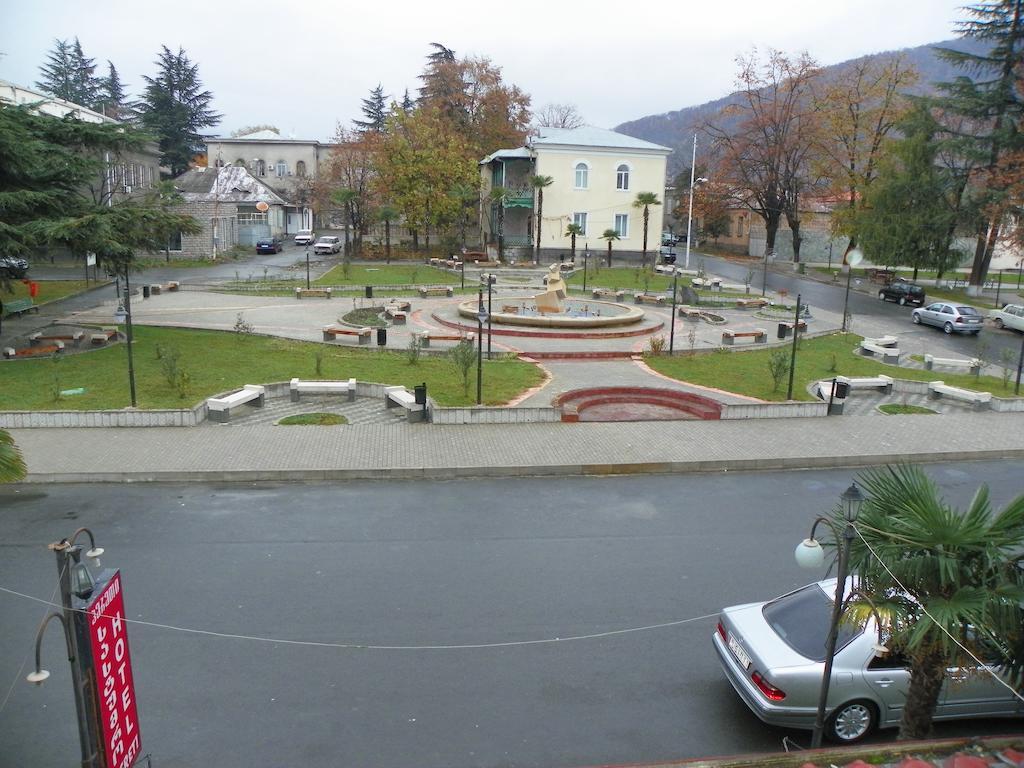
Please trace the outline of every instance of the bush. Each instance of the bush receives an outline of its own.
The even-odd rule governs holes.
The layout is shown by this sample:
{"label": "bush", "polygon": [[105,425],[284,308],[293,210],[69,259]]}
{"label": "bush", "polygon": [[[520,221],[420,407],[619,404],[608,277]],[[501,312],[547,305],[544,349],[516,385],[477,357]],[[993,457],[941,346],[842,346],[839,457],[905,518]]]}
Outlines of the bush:
{"label": "bush", "polygon": [[778,391],[782,381],[789,373],[790,363],[790,354],[784,350],[777,350],[772,352],[769,358],[768,363],[769,374],[773,382],[773,392]]}
{"label": "bush", "polygon": [[651,355],[657,356],[662,354],[666,344],[666,340],[664,336],[653,336],[649,338],[649,350]]}
{"label": "bush", "polygon": [[477,354],[473,342],[467,339],[463,339],[447,353],[461,376],[463,385],[463,395],[468,394],[469,384],[469,375],[471,370],[477,363]]}

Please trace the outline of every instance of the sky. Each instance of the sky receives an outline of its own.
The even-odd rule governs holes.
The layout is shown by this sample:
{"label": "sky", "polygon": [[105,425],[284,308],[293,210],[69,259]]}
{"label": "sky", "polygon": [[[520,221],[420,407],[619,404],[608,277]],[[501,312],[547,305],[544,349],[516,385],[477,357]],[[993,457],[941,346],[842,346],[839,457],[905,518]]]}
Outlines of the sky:
{"label": "sky", "polygon": [[132,96],[142,91],[142,75],[153,76],[160,45],[185,49],[224,119],[208,133],[222,136],[246,125],[269,124],[296,138],[330,140],[339,125],[361,117],[361,102],[378,83],[396,100],[407,87],[414,96],[431,42],[440,42],[460,55],[485,56],[502,69],[504,79],[530,94],[535,110],[549,103],[571,103],[590,125],[608,128],[647,115],[667,112],[719,98],[735,89],[735,57],[756,47],[808,53],[825,65],[872,53],[952,39],[964,0],[736,0],[713,3],[691,0],[651,0],[635,3],[605,0],[522,0],[500,3],[459,0],[360,0],[250,0],[243,2],[180,0],[169,4],[145,0],[34,0],[26,2],[3,1],[0,13],[0,79],[31,87],[56,39],[79,38],[87,56],[96,59],[100,74],[112,60]]}

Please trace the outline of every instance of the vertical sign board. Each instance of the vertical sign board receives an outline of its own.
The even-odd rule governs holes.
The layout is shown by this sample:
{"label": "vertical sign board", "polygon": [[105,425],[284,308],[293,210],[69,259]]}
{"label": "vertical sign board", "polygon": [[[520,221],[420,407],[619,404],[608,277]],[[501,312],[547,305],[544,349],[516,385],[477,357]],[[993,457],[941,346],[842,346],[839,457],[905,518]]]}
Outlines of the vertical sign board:
{"label": "vertical sign board", "polygon": [[130,768],[141,751],[141,743],[123,602],[119,570],[115,571],[112,577],[104,584],[87,608],[88,634],[90,642],[98,712],[102,733],[103,768]]}

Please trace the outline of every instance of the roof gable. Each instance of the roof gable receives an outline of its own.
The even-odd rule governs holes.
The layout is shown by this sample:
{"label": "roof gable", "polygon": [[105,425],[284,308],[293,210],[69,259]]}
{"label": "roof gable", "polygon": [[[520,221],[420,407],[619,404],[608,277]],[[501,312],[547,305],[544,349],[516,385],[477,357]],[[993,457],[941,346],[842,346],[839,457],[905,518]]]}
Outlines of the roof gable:
{"label": "roof gable", "polygon": [[591,126],[578,128],[563,128],[543,127],[537,128],[537,135],[528,138],[528,145],[535,147],[580,147],[631,150],[636,150],[666,154],[672,152],[670,148],[610,130]]}
{"label": "roof gable", "polygon": [[174,185],[186,201],[228,202],[249,203],[264,202],[274,205],[287,205],[286,201],[265,184],[250,174],[246,168],[239,166],[227,166],[220,168],[197,168],[190,170],[173,180]]}

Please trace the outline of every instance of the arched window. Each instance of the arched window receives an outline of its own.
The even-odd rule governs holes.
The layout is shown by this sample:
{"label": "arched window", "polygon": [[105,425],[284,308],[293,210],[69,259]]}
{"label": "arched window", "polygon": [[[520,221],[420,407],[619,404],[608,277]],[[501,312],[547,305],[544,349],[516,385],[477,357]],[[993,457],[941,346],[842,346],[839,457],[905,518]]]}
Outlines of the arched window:
{"label": "arched window", "polygon": [[629,182],[630,170],[628,165],[624,164],[620,164],[616,170],[616,190],[629,190]]}
{"label": "arched window", "polygon": [[246,167],[247,165],[245,160],[241,158],[239,158],[233,163],[237,167]]}
{"label": "arched window", "polygon": [[296,175],[300,177],[306,177],[306,162],[301,160],[296,162]]}
{"label": "arched window", "polygon": [[276,175],[279,177],[284,177],[287,173],[287,163],[283,160],[279,159],[276,164]]}
{"label": "arched window", "polygon": [[588,185],[589,166],[584,162],[578,162],[575,167],[575,188],[580,189],[586,189]]}

